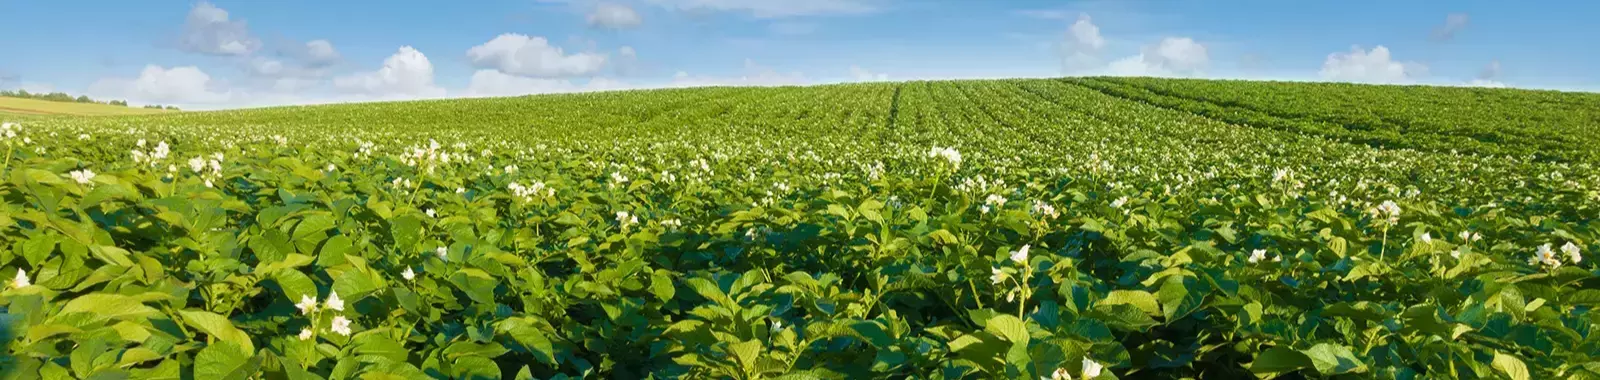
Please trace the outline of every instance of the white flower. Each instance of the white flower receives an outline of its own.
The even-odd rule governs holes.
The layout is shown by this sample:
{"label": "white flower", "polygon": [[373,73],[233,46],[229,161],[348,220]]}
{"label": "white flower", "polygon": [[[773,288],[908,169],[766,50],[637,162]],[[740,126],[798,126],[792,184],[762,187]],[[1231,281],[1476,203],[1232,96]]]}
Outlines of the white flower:
{"label": "white flower", "polygon": [[424,213],[431,218],[436,216],[436,211],[432,209],[426,209],[425,208]]}
{"label": "white flower", "polygon": [[1028,259],[1028,254],[1030,247],[1030,245],[1025,244],[1016,251],[1011,252],[1010,259],[1015,262],[1021,264],[1026,264]]}
{"label": "white flower", "polygon": [[1453,259],[1457,259],[1459,260],[1461,253],[1462,255],[1461,247],[1457,247],[1457,248],[1451,251],[1450,254],[1451,255]]}
{"label": "white flower", "polygon": [[448,251],[448,247],[441,246],[436,249],[436,253],[441,260],[448,261],[448,256],[447,258]]}
{"label": "white flower", "polygon": [[953,148],[943,148],[935,146],[930,150],[929,155],[930,158],[942,158],[955,167],[959,167],[962,160],[961,154]]}
{"label": "white flower", "polygon": [[199,156],[192,158],[187,162],[189,167],[193,172],[198,173],[202,172],[205,168],[206,163],[204,158]]}
{"label": "white flower", "polygon": [[616,219],[620,225],[625,226],[638,223],[637,217],[632,215],[625,211],[618,211],[616,214]]}
{"label": "white flower", "polygon": [[996,284],[1000,284],[1007,276],[1003,271],[997,268],[991,268],[992,273],[991,278],[992,283]]}
{"label": "white flower", "polygon": [[326,171],[331,172],[332,172],[336,171],[337,167],[333,164],[332,165],[331,163],[326,166]]}
{"label": "white flower", "polygon": [[1082,373],[1085,378],[1093,378],[1099,376],[1104,368],[1103,365],[1085,357],[1082,362]]}
{"label": "white flower", "polygon": [[1419,240],[1426,245],[1431,245],[1433,240],[1430,233],[1426,232],[1419,236]]}
{"label": "white flower", "polygon": [[1267,251],[1264,249],[1257,249],[1252,251],[1250,255],[1247,259],[1248,262],[1253,264],[1257,263],[1265,258]]}
{"label": "white flower", "polygon": [[412,268],[408,267],[400,274],[404,279],[408,281],[414,280],[415,276],[415,273]]}
{"label": "white flower", "polygon": [[985,204],[993,206],[998,208],[1004,205],[1008,201],[1005,197],[995,194],[989,194],[985,200]]}
{"label": "white flower", "polygon": [[1580,263],[1582,260],[1580,249],[1578,246],[1569,241],[1559,249],[1567,255],[1574,264]]}
{"label": "white flower", "polygon": [[301,340],[310,340],[313,336],[313,332],[310,328],[305,328],[299,333],[298,338]]}
{"label": "white flower", "polygon": [[350,327],[351,321],[342,315],[341,316],[337,316],[332,319],[330,329],[334,332],[348,337],[352,332]]}
{"label": "white flower", "polygon": [[344,301],[338,296],[336,291],[332,291],[324,304],[330,309],[338,311],[344,311]]}
{"label": "white flower", "polygon": [[31,282],[24,270],[19,268],[15,277],[12,282],[13,288],[20,288],[30,286]]}
{"label": "white flower", "polygon": [[1066,368],[1058,368],[1053,372],[1049,378],[1041,378],[1041,380],[1072,380],[1073,378],[1070,373]]}
{"label": "white flower", "polygon": [[1115,200],[1111,205],[1114,208],[1120,208],[1128,202],[1128,197],[1124,196]]}
{"label": "white flower", "polygon": [[308,315],[315,311],[317,304],[315,298],[310,297],[307,295],[303,295],[301,301],[294,306],[301,310],[302,314]]}
{"label": "white flower", "polygon": [[456,194],[463,194],[465,191],[465,189],[461,187],[457,187],[455,191]]}
{"label": "white flower", "polygon": [[773,320],[770,324],[770,329],[775,332],[780,330],[784,327],[783,326],[782,322],[778,320]]}
{"label": "white flower", "polygon": [[1538,247],[1535,256],[1530,259],[1530,264],[1542,264],[1551,267],[1552,269],[1557,268],[1561,265],[1560,260],[1553,254],[1552,245],[1547,243]]}
{"label": "white flower", "polygon": [[90,184],[92,180],[97,175],[89,169],[80,169],[69,173],[70,177],[77,183],[85,185]]}

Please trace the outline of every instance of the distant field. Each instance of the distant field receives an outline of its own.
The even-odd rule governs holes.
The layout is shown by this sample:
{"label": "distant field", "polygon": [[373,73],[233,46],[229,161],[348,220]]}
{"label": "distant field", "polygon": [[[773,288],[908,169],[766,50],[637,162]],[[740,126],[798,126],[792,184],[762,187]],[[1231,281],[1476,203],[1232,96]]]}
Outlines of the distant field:
{"label": "distant field", "polygon": [[1501,89],[1131,78],[1063,78],[746,88],[724,87],[295,107],[114,117],[42,116],[0,128],[0,337],[0,378],[245,378],[1064,379],[1344,379],[1600,379],[1600,97],[1596,94]]}
{"label": "distant field", "polygon": [[63,102],[7,97],[0,97],[0,115],[68,115],[91,116],[126,115],[142,115],[164,113],[172,111],[100,104]]}

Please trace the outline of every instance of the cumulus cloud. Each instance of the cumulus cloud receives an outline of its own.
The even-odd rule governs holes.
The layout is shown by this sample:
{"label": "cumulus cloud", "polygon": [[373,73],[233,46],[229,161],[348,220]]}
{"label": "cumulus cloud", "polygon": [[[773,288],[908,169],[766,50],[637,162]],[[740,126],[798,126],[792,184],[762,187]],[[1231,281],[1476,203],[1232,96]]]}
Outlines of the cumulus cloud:
{"label": "cumulus cloud", "polygon": [[1454,38],[1456,34],[1465,29],[1469,22],[1469,16],[1464,13],[1452,13],[1447,16],[1444,24],[1434,29],[1431,38],[1435,41],[1447,41]]}
{"label": "cumulus cloud", "polygon": [[646,2],[671,9],[698,11],[715,11],[746,12],[758,18],[778,18],[798,16],[809,16],[833,14],[856,14],[873,12],[879,9],[881,0],[645,0]]}
{"label": "cumulus cloud", "polygon": [[1064,39],[1058,48],[1062,57],[1063,71],[1077,71],[1098,65],[1100,61],[1099,54],[1100,50],[1105,47],[1106,41],[1100,33],[1098,28],[1087,14],[1083,14],[1069,27]]}
{"label": "cumulus cloud", "polygon": [[589,76],[598,73],[608,61],[605,54],[582,53],[566,54],[562,48],[551,45],[545,38],[508,33],[503,34],[484,44],[469,49],[467,55],[472,65],[481,68],[492,68],[508,74],[535,77],[564,77]]}
{"label": "cumulus cloud", "polygon": [[334,88],[348,92],[397,97],[429,97],[442,96],[444,91],[434,85],[434,68],[428,58],[421,52],[410,46],[402,46],[396,53],[385,60],[383,66],[376,71],[360,73],[334,78]]}
{"label": "cumulus cloud", "polygon": [[1154,45],[1143,48],[1140,54],[1110,62],[1101,74],[1116,76],[1186,76],[1200,74],[1209,64],[1209,54],[1206,46],[1187,37],[1167,37]]}
{"label": "cumulus cloud", "polygon": [[1381,45],[1369,50],[1364,50],[1356,45],[1348,52],[1338,52],[1330,54],[1326,59],[1320,72],[1321,77],[1328,80],[1373,83],[1407,83],[1426,75],[1428,68],[1420,63],[1395,61],[1391,56],[1389,49]]}
{"label": "cumulus cloud", "polygon": [[341,58],[340,53],[333,47],[332,43],[326,40],[319,39],[310,41],[305,44],[300,56],[307,66],[314,67],[323,67],[338,62]]}
{"label": "cumulus cloud", "polygon": [[587,21],[590,26],[614,29],[624,29],[637,27],[642,24],[642,19],[638,13],[632,8],[626,5],[606,2],[598,4],[591,10],[587,16]]}
{"label": "cumulus cloud", "polygon": [[861,67],[852,65],[849,69],[850,74],[854,79],[856,81],[861,82],[884,81],[888,81],[888,75],[883,73],[873,73]]}
{"label": "cumulus cloud", "polygon": [[155,65],[147,65],[137,78],[105,78],[92,83],[87,91],[92,97],[125,99],[133,104],[213,104],[227,102],[232,94],[213,90],[214,84],[211,76],[194,66],[166,68]]}
{"label": "cumulus cloud", "polygon": [[246,24],[243,20],[231,21],[227,11],[203,1],[194,6],[188,14],[177,46],[184,51],[204,54],[226,56],[242,56],[251,54],[259,48],[261,44],[259,40],[250,35]]}
{"label": "cumulus cloud", "polygon": [[1098,26],[1094,25],[1089,15],[1080,15],[1080,17],[1069,27],[1068,42],[1076,47],[1089,50],[1098,50],[1104,47],[1105,43],[1105,39],[1101,36]]}

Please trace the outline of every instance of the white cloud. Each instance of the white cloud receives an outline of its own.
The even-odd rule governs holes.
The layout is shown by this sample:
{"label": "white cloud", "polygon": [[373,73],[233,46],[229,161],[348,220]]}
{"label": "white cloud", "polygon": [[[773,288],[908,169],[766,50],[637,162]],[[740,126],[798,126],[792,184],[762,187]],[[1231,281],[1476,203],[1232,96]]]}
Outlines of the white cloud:
{"label": "white cloud", "polygon": [[1182,72],[1203,69],[1209,64],[1208,50],[1205,46],[1187,37],[1169,37],[1163,39],[1159,44],[1152,48],[1147,48],[1143,55],[1155,65]]}
{"label": "white cloud", "polygon": [[1089,15],[1080,15],[1080,17],[1069,27],[1068,42],[1073,46],[1081,49],[1094,50],[1098,50],[1104,47],[1106,41],[1101,35],[1097,26],[1093,24]]}
{"label": "white cloud", "polygon": [[614,29],[620,29],[633,28],[642,24],[642,19],[638,13],[632,8],[626,5],[606,2],[598,4],[590,12],[587,17],[587,21],[590,26],[600,27]]}
{"label": "white cloud", "polygon": [[155,65],[147,65],[138,77],[133,79],[119,78],[107,78],[99,80],[90,85],[87,92],[94,98],[124,99],[135,104],[176,104],[180,105],[201,104],[215,104],[230,101],[231,93],[214,91],[211,76],[194,66],[166,68]]}
{"label": "white cloud", "polygon": [[184,51],[213,55],[232,56],[242,56],[251,54],[260,47],[260,41],[251,35],[244,21],[230,21],[228,12],[203,1],[194,6],[188,14],[177,46]]}
{"label": "white cloud", "polygon": [[1421,64],[1409,62],[1399,62],[1392,59],[1389,49],[1380,45],[1368,51],[1354,45],[1351,51],[1331,53],[1326,59],[1320,72],[1320,76],[1325,79],[1339,81],[1378,83],[1407,83],[1427,74],[1427,67]]}
{"label": "white cloud", "polygon": [[414,97],[434,97],[443,95],[444,90],[435,86],[433,65],[424,54],[410,46],[402,46],[396,53],[385,60],[382,68],[372,72],[358,73],[334,79],[334,86],[342,91],[378,95],[397,98]]}
{"label": "white cloud", "polygon": [[492,40],[468,50],[467,55],[473,65],[482,68],[492,68],[508,74],[536,77],[563,77],[588,76],[599,72],[607,62],[607,58],[604,54],[581,53],[567,54],[559,47],[553,46],[544,37],[530,37],[525,35],[508,33],[500,35]]}
{"label": "white cloud", "polygon": [[1435,41],[1446,41],[1451,39],[1461,31],[1465,29],[1469,22],[1469,16],[1464,13],[1452,13],[1447,16],[1444,24],[1438,27],[1433,31],[1432,38]]}
{"label": "white cloud", "polygon": [[854,79],[856,81],[860,82],[883,81],[888,81],[888,75],[881,73],[873,73],[863,68],[854,65],[849,68],[850,74]]}
{"label": "white cloud", "polygon": [[338,62],[342,57],[329,41],[320,39],[306,42],[301,58],[308,66],[315,67],[321,67]]}
{"label": "white cloud", "polygon": [[1209,64],[1209,53],[1205,46],[1187,37],[1167,37],[1154,45],[1143,48],[1140,54],[1111,62],[1098,74],[1116,76],[1155,76],[1162,77],[1199,75]]}
{"label": "white cloud", "polygon": [[857,14],[877,11],[882,0],[644,0],[649,3],[668,8],[681,10],[747,12],[758,18],[777,18],[799,16],[810,16],[832,14]]}
{"label": "white cloud", "polygon": [[1057,48],[1061,54],[1063,71],[1074,72],[1094,67],[1100,64],[1100,50],[1105,47],[1106,41],[1100,33],[1098,28],[1087,14],[1082,14],[1068,29],[1064,39]]}

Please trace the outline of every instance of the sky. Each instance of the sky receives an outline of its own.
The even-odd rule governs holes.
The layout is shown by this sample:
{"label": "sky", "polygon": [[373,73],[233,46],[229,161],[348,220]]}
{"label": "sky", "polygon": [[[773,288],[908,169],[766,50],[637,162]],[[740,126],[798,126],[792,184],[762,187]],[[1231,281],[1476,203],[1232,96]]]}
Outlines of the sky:
{"label": "sky", "polygon": [[1167,0],[1023,1],[973,0],[492,0],[453,2],[398,0],[0,1],[0,88],[69,94],[196,109],[215,109],[343,102],[490,96],[715,85],[790,85],[875,81],[1104,75],[1257,79],[1530,88],[1587,91],[1600,90],[1600,48],[1594,49],[1600,1],[1195,1]]}

